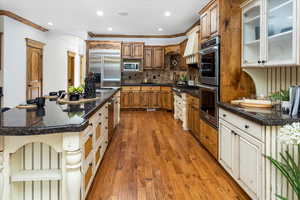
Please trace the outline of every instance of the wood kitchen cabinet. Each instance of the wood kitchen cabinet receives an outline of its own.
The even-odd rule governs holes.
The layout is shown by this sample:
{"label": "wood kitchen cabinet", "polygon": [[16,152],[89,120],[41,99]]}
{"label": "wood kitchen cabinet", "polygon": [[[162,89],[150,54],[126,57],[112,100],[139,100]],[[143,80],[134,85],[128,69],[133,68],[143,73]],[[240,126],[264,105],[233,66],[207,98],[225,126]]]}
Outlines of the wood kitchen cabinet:
{"label": "wood kitchen cabinet", "polygon": [[138,42],[135,42],[131,43],[122,43],[122,58],[125,59],[143,59],[144,51],[144,43]]}
{"label": "wood kitchen cabinet", "polygon": [[122,86],[121,99],[121,108],[123,109],[134,108],[141,108],[145,109],[150,108],[169,110],[173,110],[173,95],[172,91],[170,87],[163,87],[155,86],[151,87],[151,86],[134,87],[124,86],[123,88]]}
{"label": "wood kitchen cabinet", "polygon": [[163,69],[164,67],[164,47],[160,46],[145,46],[144,57],[144,69]]}
{"label": "wood kitchen cabinet", "polygon": [[200,141],[207,150],[217,159],[218,159],[218,131],[207,123],[201,119],[200,120],[200,125],[201,125],[200,129],[201,133],[200,137]]}
{"label": "wood kitchen cabinet", "polygon": [[152,47],[145,46],[144,51],[144,69],[151,69],[152,67],[152,63],[153,51]]}
{"label": "wood kitchen cabinet", "polygon": [[212,1],[204,8],[200,11],[200,27],[201,25],[200,32],[200,41],[202,41],[208,39],[213,36],[218,35],[219,29],[219,4],[218,0],[214,1]]}
{"label": "wood kitchen cabinet", "polygon": [[196,138],[200,141],[201,137],[200,138],[201,133],[200,124],[199,107],[199,99],[195,97],[189,96],[188,97],[188,127],[189,129]]}

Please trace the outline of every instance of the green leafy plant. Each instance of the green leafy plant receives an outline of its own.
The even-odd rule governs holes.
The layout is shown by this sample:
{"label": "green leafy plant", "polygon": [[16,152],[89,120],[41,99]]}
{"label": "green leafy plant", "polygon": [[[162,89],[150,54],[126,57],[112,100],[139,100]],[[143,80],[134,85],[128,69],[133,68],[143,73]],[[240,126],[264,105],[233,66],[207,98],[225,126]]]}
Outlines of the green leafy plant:
{"label": "green leafy plant", "polygon": [[289,99],[289,90],[281,90],[278,92],[273,93],[270,95],[270,99],[273,100],[285,101],[289,101],[290,97]]}
{"label": "green leafy plant", "polygon": [[[287,150],[285,153],[280,153],[280,155],[283,161],[281,162],[278,161],[269,156],[266,157],[271,161],[271,162],[282,174],[287,180],[288,182],[291,186],[299,199],[300,199],[300,166],[296,164],[292,157]],[[284,200],[288,200],[288,199],[284,197],[277,194],[278,199]],[[298,150],[299,156],[300,154],[300,145],[298,145]],[[299,157],[300,160],[300,156],[297,157]]]}
{"label": "green leafy plant", "polygon": [[68,92],[70,94],[75,93],[82,94],[84,91],[84,86],[82,85],[78,87],[70,86],[69,85]]}

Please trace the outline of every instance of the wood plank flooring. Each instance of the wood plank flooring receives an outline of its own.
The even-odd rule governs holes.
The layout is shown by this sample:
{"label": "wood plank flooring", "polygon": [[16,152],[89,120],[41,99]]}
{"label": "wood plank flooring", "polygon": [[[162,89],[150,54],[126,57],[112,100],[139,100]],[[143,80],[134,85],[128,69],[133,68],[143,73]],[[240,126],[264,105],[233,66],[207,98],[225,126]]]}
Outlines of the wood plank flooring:
{"label": "wood plank flooring", "polygon": [[171,113],[160,111],[155,112],[135,111],[125,111],[121,113],[121,123],[107,151],[97,174],[88,198],[88,200],[248,200],[249,198],[245,194],[205,149],[200,145],[196,141],[189,132],[183,131],[179,123],[174,120]]}

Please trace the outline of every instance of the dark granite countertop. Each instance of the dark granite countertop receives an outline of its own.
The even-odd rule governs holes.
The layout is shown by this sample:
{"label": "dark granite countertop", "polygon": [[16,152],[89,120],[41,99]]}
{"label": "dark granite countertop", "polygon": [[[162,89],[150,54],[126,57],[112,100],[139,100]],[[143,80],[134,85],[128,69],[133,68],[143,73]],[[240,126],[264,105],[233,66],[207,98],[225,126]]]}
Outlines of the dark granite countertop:
{"label": "dark granite countertop", "polygon": [[248,108],[244,108],[227,103],[225,103],[219,102],[218,104],[220,108],[222,108],[249,120],[264,126],[281,126],[295,122],[300,122],[300,116],[294,117],[292,117],[286,114],[284,114],[280,111],[276,111],[275,109],[264,109]]}
{"label": "dark granite countertop", "polygon": [[161,86],[172,87],[176,85],[172,83],[171,83],[122,83],[121,86]]}
{"label": "dark granite countertop", "polygon": [[143,83],[123,83],[122,86],[161,86],[177,88],[178,90],[175,91],[182,93],[187,93],[195,97],[200,98],[199,89],[197,86],[180,86],[173,83],[151,83],[147,84]]}
{"label": "dark granite countertop", "polygon": [[30,110],[26,109],[19,109],[15,108],[8,111],[0,114],[0,135],[11,136],[17,136],[36,135],[56,133],[71,132],[79,132],[84,130],[89,124],[89,118],[101,108],[108,100],[112,98],[115,93],[119,91],[119,89],[112,89],[110,90],[105,90],[98,93],[97,92],[97,96],[101,98],[97,101],[79,104],[76,106],[72,106],[65,104],[59,104],[55,101],[51,101],[47,100],[44,109],[34,109]]}

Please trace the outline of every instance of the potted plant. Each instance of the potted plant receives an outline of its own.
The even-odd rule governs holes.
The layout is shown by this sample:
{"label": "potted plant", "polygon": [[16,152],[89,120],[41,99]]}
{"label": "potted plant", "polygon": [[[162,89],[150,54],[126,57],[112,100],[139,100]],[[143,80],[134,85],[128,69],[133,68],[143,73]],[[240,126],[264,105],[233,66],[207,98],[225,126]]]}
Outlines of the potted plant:
{"label": "potted plant", "polygon": [[[282,142],[283,143],[291,145],[296,145],[298,148],[298,161],[295,161],[291,155],[288,150],[283,153],[280,153],[281,159],[283,161],[278,161],[269,156],[266,156],[270,161],[282,174],[287,180],[290,185],[298,198],[299,200],[300,198],[300,163],[298,162],[300,159],[300,123],[294,123],[290,125],[285,125],[284,127],[280,129],[279,134],[278,140]],[[287,198],[282,196],[283,195],[276,194],[277,198],[281,200],[288,200]]]}
{"label": "potted plant", "polygon": [[281,90],[278,92],[273,93],[270,95],[270,99],[273,101],[280,101],[282,110],[285,112],[289,112],[288,111],[290,107],[290,103],[289,90]]}
{"label": "potted plant", "polygon": [[68,89],[69,100],[72,101],[77,101],[79,100],[81,95],[83,94],[84,90],[83,86],[76,87],[72,86],[71,85]]}

